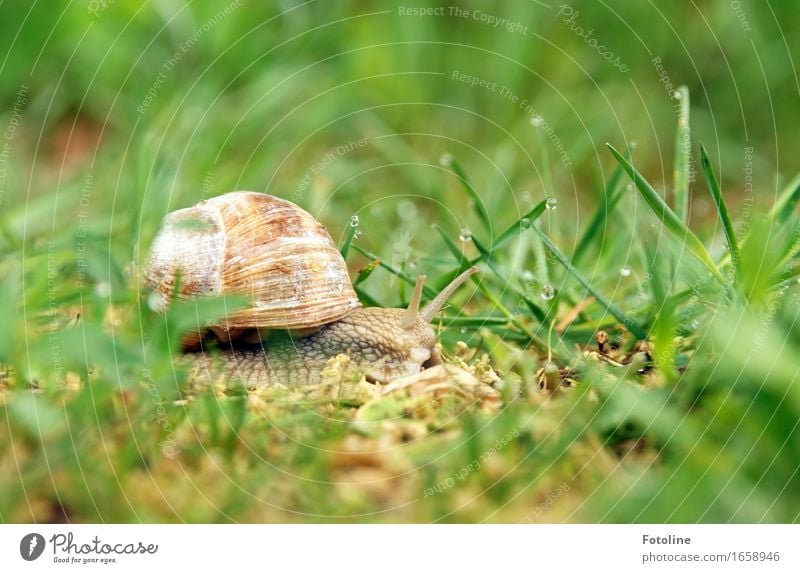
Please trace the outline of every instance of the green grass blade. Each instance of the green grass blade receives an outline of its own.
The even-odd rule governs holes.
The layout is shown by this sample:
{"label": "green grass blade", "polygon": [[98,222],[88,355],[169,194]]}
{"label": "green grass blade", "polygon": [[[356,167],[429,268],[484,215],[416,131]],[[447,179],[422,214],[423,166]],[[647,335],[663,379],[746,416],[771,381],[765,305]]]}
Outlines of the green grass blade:
{"label": "green grass blade", "polygon": [[792,179],[792,180],[785,188],[772,208],[770,214],[771,217],[776,217],[782,223],[789,219],[797,204],[800,199],[800,173]]}
{"label": "green grass blade", "polygon": [[352,244],[356,232],[358,227],[348,226],[348,233],[342,246],[340,250],[342,257],[346,259],[349,253],[350,248]]}
{"label": "green grass blade", "polygon": [[459,269],[463,269],[463,270],[480,261],[480,257],[478,257],[473,261],[467,261],[463,252],[455,242],[443,229],[436,224],[432,225],[442,239],[448,249],[455,259],[460,265]]}
{"label": "green grass blade", "polygon": [[690,106],[689,92],[687,86],[680,86],[674,94],[679,101],[679,114],[676,134],[673,182],[675,207],[676,214],[681,221],[688,224],[689,210],[689,182],[692,157],[690,123],[689,124]]}
{"label": "green grass blade", "polygon": [[602,198],[600,206],[596,209],[577,246],[574,251],[572,258],[572,263],[577,266],[587,251],[592,242],[596,240],[601,226],[608,218],[623,195],[624,191],[624,186],[622,182],[623,168],[618,165],[612,174],[609,180]]}
{"label": "green grass blade", "polygon": [[491,232],[491,219],[482,199],[468,177],[466,173],[460,165],[455,159],[449,159],[449,166],[452,171],[458,178],[468,195],[472,198],[477,215],[481,221],[487,232]]}
{"label": "green grass blade", "polygon": [[731,261],[734,268],[734,274],[738,276],[740,256],[738,243],[725,201],[712,167],[705,147],[700,144],[701,164],[704,173],[722,225],[731,254]]}
{"label": "green grass blade", "polygon": [[567,258],[550,240],[538,227],[533,227],[534,231],[538,234],[545,246],[550,249],[553,254],[566,270],[590,293],[594,296],[598,303],[605,307],[608,312],[624,325],[636,336],[641,339],[646,339],[646,334],[642,328],[632,319],[624,313],[589,282],[587,278],[575,268]]}
{"label": "green grass blade", "polygon": [[644,177],[611,145],[607,144],[615,158],[630,176],[643,198],[659,219],[673,234],[677,236],[697,259],[701,261],[722,284],[726,284],[725,279],[708,253],[701,241],[669,207],[663,199]]}
{"label": "green grass blade", "polygon": [[498,235],[497,239],[493,243],[491,250],[494,251],[502,247],[509,241],[532,226],[541,216],[546,210],[546,200],[539,203],[532,209],[526,213],[504,231]]}
{"label": "green grass blade", "polygon": [[[392,274],[396,275],[410,285],[416,285],[416,277],[413,277],[408,273],[384,261],[375,254],[362,248],[357,245],[353,244],[352,249],[358,252],[372,261],[379,261],[378,265]],[[429,298],[433,298],[437,294],[434,289],[426,285],[423,289],[424,294]]]}
{"label": "green grass blade", "polygon": [[521,291],[511,285],[510,281],[502,273],[497,267],[490,252],[473,236],[472,241],[482,258],[493,273],[514,295],[524,300],[529,308],[541,323],[549,324],[545,312]]}
{"label": "green grass blade", "polygon": [[355,286],[360,284],[366,280],[372,273],[377,266],[379,266],[380,262],[379,260],[373,260],[362,268],[359,272],[353,284]]}
{"label": "green grass blade", "polygon": [[[542,201],[499,234],[496,240],[493,244],[490,252],[496,251],[530,227],[546,211],[546,201]],[[434,225],[434,227],[443,239],[448,248],[454,255],[461,252],[457,245],[438,225]],[[479,255],[461,266],[462,270],[480,262],[483,258]],[[460,260],[460,255],[455,258]]]}
{"label": "green grass blade", "polygon": [[456,326],[470,328],[479,328],[487,326],[496,325],[502,326],[511,324],[512,320],[507,317],[489,316],[466,317],[460,316],[456,316],[452,317],[448,316],[440,317],[440,321],[443,326]]}

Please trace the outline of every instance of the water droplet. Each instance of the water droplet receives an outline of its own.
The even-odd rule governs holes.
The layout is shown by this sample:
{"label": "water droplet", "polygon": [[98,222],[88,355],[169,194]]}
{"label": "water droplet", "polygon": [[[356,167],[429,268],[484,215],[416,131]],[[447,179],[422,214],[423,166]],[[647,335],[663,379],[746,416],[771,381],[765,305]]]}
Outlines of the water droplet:
{"label": "water droplet", "polygon": [[632,269],[628,266],[626,265],[622,267],[619,270],[620,275],[624,277],[630,277],[632,273]]}
{"label": "water droplet", "polygon": [[467,329],[466,327],[462,327],[460,330],[461,335],[462,334],[466,334],[467,333]]}
{"label": "water droplet", "polygon": [[359,229],[354,232],[354,238],[357,239],[361,238],[363,236],[363,232]]}
{"label": "water droplet", "polygon": [[533,197],[531,193],[526,191],[522,194],[521,200],[527,205],[532,205],[533,203]]}
{"label": "water droplet", "polygon": [[453,162],[453,158],[452,154],[445,152],[446,153],[442,153],[440,157],[439,162],[442,167],[446,167],[446,168],[451,166]]}
{"label": "water droplet", "polygon": [[525,281],[530,281],[534,279],[534,275],[532,271],[528,270],[526,270],[522,272],[522,279]]}
{"label": "water droplet", "polygon": [[555,290],[553,286],[549,285],[544,285],[542,289],[541,296],[544,300],[552,300],[555,296]]}
{"label": "water droplet", "polygon": [[540,127],[543,123],[543,118],[539,115],[538,114],[531,117],[530,122],[533,127]]}
{"label": "water droplet", "polygon": [[525,229],[530,228],[531,224],[531,220],[527,218],[523,218],[520,220],[520,224],[521,228]]}
{"label": "water droplet", "polygon": [[459,239],[463,242],[467,242],[471,240],[472,236],[472,232],[471,231],[468,227],[463,227],[465,228],[462,228],[459,235]]}
{"label": "water droplet", "polygon": [[546,199],[546,208],[550,210],[556,210],[558,206],[558,202],[556,198],[551,196]]}
{"label": "water droplet", "polygon": [[162,294],[157,291],[153,291],[148,295],[147,300],[148,307],[155,312],[164,312],[166,309],[166,301]]}
{"label": "water droplet", "polygon": [[634,191],[634,187],[633,183],[629,183],[626,185],[626,189],[629,193],[630,192]]}
{"label": "water droplet", "polygon": [[682,99],[682,95],[680,91],[676,90],[673,94],[674,99],[678,100]]}
{"label": "water droplet", "polygon": [[631,149],[635,149],[638,145],[638,143],[634,140],[632,140],[629,144],[629,148]]}
{"label": "water droplet", "polygon": [[727,242],[723,242],[722,244],[722,248],[725,250],[728,250],[729,246]]}
{"label": "water droplet", "polygon": [[107,298],[111,293],[111,287],[110,283],[106,282],[101,282],[96,285],[95,289],[97,294],[103,298]]}
{"label": "water droplet", "polygon": [[412,220],[416,218],[418,211],[416,205],[412,201],[406,200],[402,200],[398,205],[396,210],[399,217],[404,220]]}
{"label": "water droplet", "polygon": [[359,226],[360,222],[359,216],[357,215],[352,215],[350,219],[350,226],[355,228]]}
{"label": "water droplet", "polygon": [[690,326],[691,328],[695,330],[699,328],[701,326],[701,322],[699,320],[695,319],[691,321]]}

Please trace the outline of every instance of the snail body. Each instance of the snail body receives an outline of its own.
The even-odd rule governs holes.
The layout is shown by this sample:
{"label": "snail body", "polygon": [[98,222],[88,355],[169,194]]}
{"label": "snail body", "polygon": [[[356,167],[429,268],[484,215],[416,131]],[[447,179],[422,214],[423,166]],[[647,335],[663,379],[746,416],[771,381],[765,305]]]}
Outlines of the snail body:
{"label": "snail body", "polygon": [[209,357],[202,343],[203,327],[185,341],[188,356],[197,362],[196,377],[240,379],[248,388],[273,383],[296,385],[320,382],[327,360],[343,353],[372,380],[383,382],[420,371],[423,367],[440,362],[434,331],[430,323],[452,293],[477,270],[474,266],[457,277],[423,309],[419,310],[425,276],[419,276],[407,309],[362,308],[349,279],[346,264],[325,228],[304,210],[290,202],[265,194],[235,191],[169,214],[154,242],[143,277],[165,307],[178,283],[177,297],[187,299],[204,295],[243,294],[253,302],[245,308],[229,314],[209,329],[216,335],[221,352]]}

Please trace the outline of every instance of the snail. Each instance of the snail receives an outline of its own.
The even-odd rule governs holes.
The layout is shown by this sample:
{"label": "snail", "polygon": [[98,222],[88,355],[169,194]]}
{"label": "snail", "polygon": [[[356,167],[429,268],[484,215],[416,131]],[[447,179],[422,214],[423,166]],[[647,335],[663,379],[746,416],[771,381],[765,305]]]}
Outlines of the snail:
{"label": "snail", "polygon": [[184,342],[184,350],[196,361],[195,376],[239,378],[248,389],[275,382],[290,386],[321,382],[323,369],[330,359],[343,353],[373,381],[387,382],[441,362],[431,321],[454,291],[478,270],[475,266],[462,272],[420,311],[425,275],[419,275],[407,309],[362,307],[349,279],[346,263],[326,229],[307,212],[287,200],[256,192],[235,191],[168,214],[153,243],[144,271],[144,282],[152,288],[158,305],[162,310],[173,295],[182,300],[205,295],[243,294],[252,302],[245,308],[232,312],[209,329],[221,349],[218,357],[207,355],[203,341],[209,332],[192,332]]}

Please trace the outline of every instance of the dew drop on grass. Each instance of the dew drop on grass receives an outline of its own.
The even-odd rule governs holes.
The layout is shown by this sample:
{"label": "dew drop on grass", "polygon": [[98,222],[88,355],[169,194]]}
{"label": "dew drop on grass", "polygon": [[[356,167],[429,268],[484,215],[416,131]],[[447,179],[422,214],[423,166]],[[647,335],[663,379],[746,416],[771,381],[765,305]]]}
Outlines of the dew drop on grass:
{"label": "dew drop on grass", "polygon": [[359,226],[360,220],[358,215],[352,215],[350,219],[350,226],[354,228]]}
{"label": "dew drop on grass", "polygon": [[354,232],[354,238],[357,239],[361,238],[363,234],[362,230],[358,229]]}
{"label": "dew drop on grass", "polygon": [[531,117],[530,122],[533,127],[539,127],[541,126],[543,122],[543,118],[539,115],[535,115]]}
{"label": "dew drop on grass", "polygon": [[467,329],[466,327],[462,327],[460,330],[461,335],[462,334],[466,334],[467,333]]}
{"label": "dew drop on grass", "polygon": [[459,239],[463,242],[467,242],[471,240],[472,236],[472,232],[471,231],[468,227],[463,227],[465,228],[462,228],[459,235]]}
{"label": "dew drop on grass", "polygon": [[546,208],[550,210],[556,210],[558,206],[558,202],[556,198],[551,196],[546,199]]}
{"label": "dew drop on grass", "polygon": [[166,301],[162,294],[158,291],[154,291],[149,294],[147,298],[147,302],[148,306],[152,311],[160,313],[164,312],[166,308]]}
{"label": "dew drop on grass", "polygon": [[530,228],[531,224],[531,220],[527,218],[523,218],[520,220],[520,224],[521,228],[525,229]]}
{"label": "dew drop on grass", "polygon": [[403,200],[398,204],[397,209],[397,213],[400,218],[404,220],[412,220],[416,218],[418,210],[415,204],[411,201],[407,200]]}
{"label": "dew drop on grass", "polygon": [[555,291],[554,287],[548,284],[549,285],[544,285],[542,289],[541,296],[544,300],[552,300],[555,296]]}
{"label": "dew drop on grass", "polygon": [[628,266],[626,265],[622,267],[619,270],[620,275],[624,277],[630,277],[632,273],[632,269]]}
{"label": "dew drop on grass", "polygon": [[97,294],[101,297],[106,298],[111,294],[111,287],[110,283],[106,282],[101,282],[96,285],[95,289]]}
{"label": "dew drop on grass", "polygon": [[529,270],[526,270],[522,272],[522,279],[526,281],[530,281],[533,280],[534,276],[533,272]]}
{"label": "dew drop on grass", "polygon": [[451,167],[453,162],[453,158],[452,154],[446,152],[442,153],[439,159],[439,162],[441,166],[446,168]]}
{"label": "dew drop on grass", "polygon": [[681,92],[676,90],[673,94],[674,99],[679,100],[683,97],[682,96]]}

